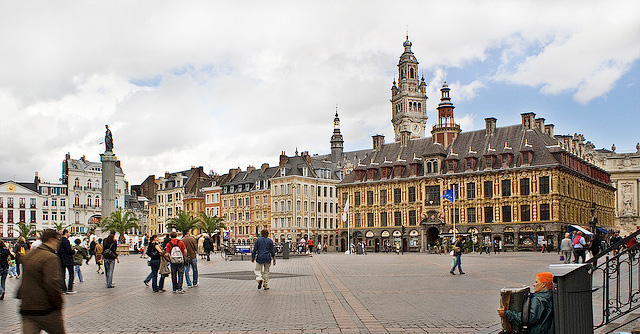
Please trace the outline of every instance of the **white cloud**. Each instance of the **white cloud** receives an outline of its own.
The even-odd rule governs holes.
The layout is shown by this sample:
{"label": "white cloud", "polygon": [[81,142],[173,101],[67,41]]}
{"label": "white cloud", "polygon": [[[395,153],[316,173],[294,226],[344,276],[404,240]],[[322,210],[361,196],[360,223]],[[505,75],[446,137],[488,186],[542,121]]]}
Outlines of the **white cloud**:
{"label": "white cloud", "polygon": [[[115,149],[132,184],[143,181],[144,176],[202,165],[223,174],[228,168],[276,161],[282,149],[291,154],[296,149],[328,154],[336,102],[340,115],[346,150],[370,147],[372,134],[381,133],[393,141],[389,97],[407,23],[414,50],[428,84],[428,108],[431,125],[445,71],[473,69],[465,78],[448,76],[453,102],[472,101],[496,80],[537,87],[546,95],[570,91],[581,104],[606,95],[640,54],[635,2],[599,3],[514,2],[508,1],[450,1],[446,5],[427,2],[407,2],[400,6],[393,2],[268,2],[231,3],[200,1],[149,5],[137,2],[104,3],[88,2],[43,3],[27,1],[0,4],[0,40],[4,41],[0,58],[0,180],[14,177],[29,181],[37,170],[47,180],[58,180],[61,162],[66,151],[98,162],[105,123],[113,129]],[[469,114],[457,119],[465,129],[472,129],[474,116]],[[136,86],[133,82],[151,82],[151,86]]]}

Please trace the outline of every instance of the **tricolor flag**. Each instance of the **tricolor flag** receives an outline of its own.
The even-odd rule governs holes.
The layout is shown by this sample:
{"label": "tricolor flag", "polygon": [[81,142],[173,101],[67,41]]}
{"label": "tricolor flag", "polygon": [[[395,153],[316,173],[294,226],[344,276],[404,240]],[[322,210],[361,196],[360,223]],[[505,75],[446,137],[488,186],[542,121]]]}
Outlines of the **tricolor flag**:
{"label": "tricolor flag", "polygon": [[348,194],[346,200],[342,215],[342,219],[344,223],[345,222],[347,221],[347,216],[349,208],[349,197]]}

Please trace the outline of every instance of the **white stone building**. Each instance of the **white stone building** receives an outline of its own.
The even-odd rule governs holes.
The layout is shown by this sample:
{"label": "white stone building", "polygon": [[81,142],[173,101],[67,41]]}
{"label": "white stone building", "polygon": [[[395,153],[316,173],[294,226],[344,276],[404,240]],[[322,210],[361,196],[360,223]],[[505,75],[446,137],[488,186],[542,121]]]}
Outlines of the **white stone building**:
{"label": "white stone building", "polygon": [[43,228],[42,219],[42,209],[40,205],[40,197],[35,183],[26,183],[10,181],[0,183],[0,238],[14,239],[18,237],[17,224],[21,222],[34,224],[32,230],[39,230]]}
{"label": "white stone building", "polygon": [[[102,167],[100,162],[93,162],[86,160],[84,156],[79,159],[72,159],[68,153],[63,161],[62,182],[67,186],[69,199],[67,204],[69,208],[69,229],[75,233],[85,233],[91,224],[97,224],[101,217],[102,189]],[[118,164],[116,168],[115,178],[116,182],[116,208],[124,208],[125,196],[128,187],[123,170]]]}

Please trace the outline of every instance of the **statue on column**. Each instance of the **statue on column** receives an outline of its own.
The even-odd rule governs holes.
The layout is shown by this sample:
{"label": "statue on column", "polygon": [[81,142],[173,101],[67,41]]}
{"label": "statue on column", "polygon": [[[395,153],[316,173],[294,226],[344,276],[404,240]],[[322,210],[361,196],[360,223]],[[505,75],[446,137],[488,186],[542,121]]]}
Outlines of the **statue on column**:
{"label": "statue on column", "polygon": [[113,139],[112,134],[108,127],[108,125],[105,125],[106,129],[105,136],[105,140],[106,152],[112,152],[113,148]]}

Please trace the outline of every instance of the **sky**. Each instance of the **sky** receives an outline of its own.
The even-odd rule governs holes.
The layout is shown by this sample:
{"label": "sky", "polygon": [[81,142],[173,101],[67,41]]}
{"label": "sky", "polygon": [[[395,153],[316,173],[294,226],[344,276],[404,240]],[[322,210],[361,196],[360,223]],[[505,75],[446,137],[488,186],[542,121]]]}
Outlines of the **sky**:
{"label": "sky", "polygon": [[297,150],[317,154],[329,154],[334,114],[339,111],[345,151],[371,148],[371,135],[384,134],[388,143],[394,139],[391,117],[391,88],[407,34],[427,85],[427,130],[437,121],[436,109],[445,76],[455,108],[455,116],[464,131],[484,129],[484,117],[497,117],[497,126],[520,124],[520,113],[533,112],[555,126],[555,134],[581,133],[598,148],[616,146],[618,152],[635,152],[640,133],[640,1],[626,1],[338,1],[1,1],[0,6],[0,181],[32,182],[36,171],[44,182],[59,182],[64,155],[100,162],[106,123],[113,133],[114,149],[130,184],[140,184],[149,174],[161,175],[198,166],[224,175],[230,168],[276,164],[282,151],[291,156]]}

